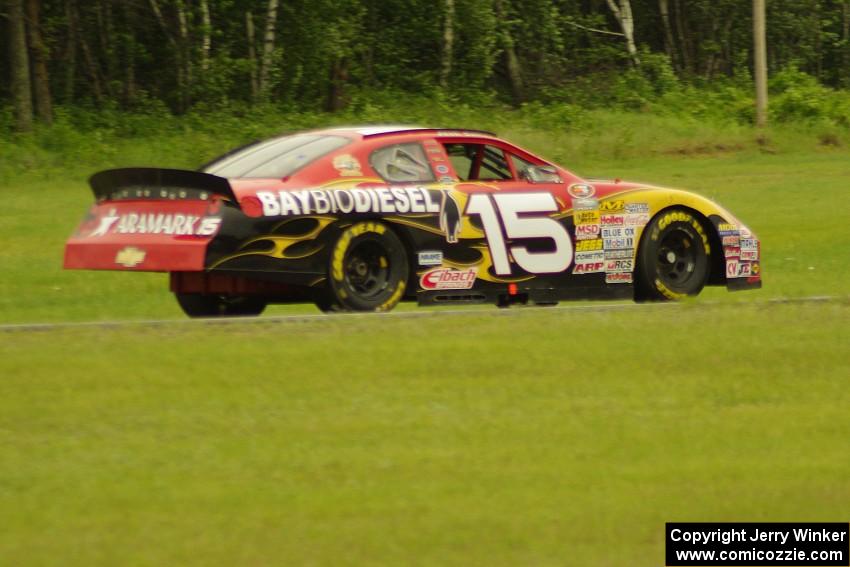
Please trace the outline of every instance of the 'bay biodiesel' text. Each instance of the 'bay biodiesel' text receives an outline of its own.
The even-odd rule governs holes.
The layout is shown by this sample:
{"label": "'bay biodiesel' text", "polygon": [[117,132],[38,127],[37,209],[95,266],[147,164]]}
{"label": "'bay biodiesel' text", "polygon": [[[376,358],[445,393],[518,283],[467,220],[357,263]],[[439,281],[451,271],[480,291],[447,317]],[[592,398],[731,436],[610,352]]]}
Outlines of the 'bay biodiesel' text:
{"label": "'bay biodiesel' text", "polygon": [[440,213],[440,199],[424,187],[382,187],[365,189],[310,189],[290,191],[259,191],[256,195],[262,206],[263,216],[286,216],[320,214],[379,213],[383,214]]}

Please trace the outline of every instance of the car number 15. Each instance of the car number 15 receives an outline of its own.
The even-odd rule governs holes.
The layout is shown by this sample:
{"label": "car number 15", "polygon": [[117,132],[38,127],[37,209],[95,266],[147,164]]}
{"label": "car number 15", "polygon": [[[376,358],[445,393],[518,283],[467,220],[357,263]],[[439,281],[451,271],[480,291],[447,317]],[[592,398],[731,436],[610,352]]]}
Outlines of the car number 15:
{"label": "car number 15", "polygon": [[[487,239],[495,272],[499,275],[511,275],[509,251],[517,265],[527,272],[535,274],[556,273],[566,270],[573,261],[573,245],[566,228],[546,213],[558,212],[558,205],[551,193],[511,193],[497,194],[478,193],[470,195],[466,209],[466,215],[479,215]],[[506,245],[505,238],[513,240],[546,238],[553,241],[555,250],[544,252],[532,252],[520,244]]]}

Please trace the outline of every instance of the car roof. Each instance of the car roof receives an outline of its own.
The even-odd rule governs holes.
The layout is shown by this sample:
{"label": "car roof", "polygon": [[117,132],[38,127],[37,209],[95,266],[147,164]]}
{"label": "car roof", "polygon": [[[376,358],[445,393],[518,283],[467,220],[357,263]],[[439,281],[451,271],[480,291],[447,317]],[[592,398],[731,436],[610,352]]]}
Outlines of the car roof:
{"label": "car roof", "polygon": [[407,125],[396,125],[389,124],[385,125],[353,126],[344,126],[314,131],[314,133],[337,133],[361,136],[363,138],[368,138],[409,133],[420,133],[433,132],[439,135],[470,135],[492,137],[496,137],[495,133],[489,131],[461,128],[435,128]]}

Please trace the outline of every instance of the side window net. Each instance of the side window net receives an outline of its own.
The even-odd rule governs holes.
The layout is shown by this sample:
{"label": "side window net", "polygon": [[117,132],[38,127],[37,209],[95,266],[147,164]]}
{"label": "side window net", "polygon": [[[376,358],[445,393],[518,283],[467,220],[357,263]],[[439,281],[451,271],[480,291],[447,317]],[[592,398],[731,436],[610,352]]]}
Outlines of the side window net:
{"label": "side window net", "polygon": [[421,145],[417,143],[394,144],[375,150],[370,157],[370,165],[386,182],[433,182],[435,177],[429,165],[424,151]]}
{"label": "side window net", "polygon": [[512,180],[513,176],[504,152],[498,147],[476,143],[446,143],[444,146],[447,154],[458,177],[462,181],[495,181]]}
{"label": "side window net", "polygon": [[504,155],[501,149],[491,146],[484,146],[484,152],[482,158],[478,179],[483,180],[508,180],[512,179],[512,174]]}

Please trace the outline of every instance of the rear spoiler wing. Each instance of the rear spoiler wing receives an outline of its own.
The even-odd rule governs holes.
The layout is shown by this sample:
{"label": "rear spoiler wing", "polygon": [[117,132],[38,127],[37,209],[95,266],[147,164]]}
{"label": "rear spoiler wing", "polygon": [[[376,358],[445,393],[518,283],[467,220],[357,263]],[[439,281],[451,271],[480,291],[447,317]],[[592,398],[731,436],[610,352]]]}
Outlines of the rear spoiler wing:
{"label": "rear spoiler wing", "polygon": [[89,178],[89,183],[97,200],[154,199],[209,199],[211,195],[217,195],[231,201],[238,206],[238,201],[227,179],[210,174],[195,171],[157,168],[122,168],[98,172]]}

